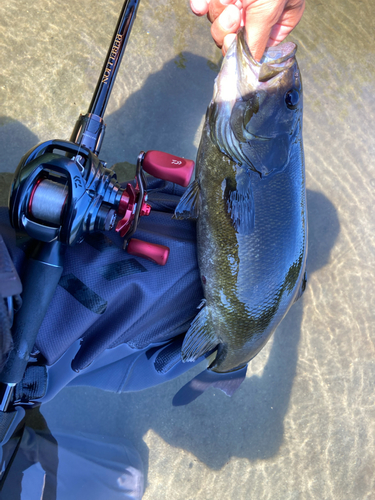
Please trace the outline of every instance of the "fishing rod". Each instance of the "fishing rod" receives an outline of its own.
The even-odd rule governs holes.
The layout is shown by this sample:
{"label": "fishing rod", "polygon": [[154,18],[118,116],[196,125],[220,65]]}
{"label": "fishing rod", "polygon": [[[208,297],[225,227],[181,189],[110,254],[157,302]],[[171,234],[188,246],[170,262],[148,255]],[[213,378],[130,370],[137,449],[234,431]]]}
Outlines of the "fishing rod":
{"label": "fishing rod", "polygon": [[79,116],[69,140],[49,140],[34,147],[23,156],[16,170],[10,193],[9,209],[11,224],[17,231],[24,231],[34,240],[27,262],[25,274],[22,279],[23,291],[23,305],[15,317],[12,333],[13,337],[13,348],[0,375],[0,419],[11,406],[14,387],[22,380],[41,325],[62,274],[66,248],[81,242],[90,233],[114,230],[124,238],[123,248],[133,255],[149,259],[164,266],[170,253],[167,247],[142,241],[132,237],[136,230],[141,217],[149,215],[151,208],[147,201],[146,172],[158,178],[176,183],[186,187],[189,183],[194,167],[194,161],[157,151],[141,152],[138,157],[135,180],[124,187],[117,182],[116,174],[98,157],[105,134],[104,115],[129,36],[133,25],[140,0],[125,0],[112,40],[87,113]]}

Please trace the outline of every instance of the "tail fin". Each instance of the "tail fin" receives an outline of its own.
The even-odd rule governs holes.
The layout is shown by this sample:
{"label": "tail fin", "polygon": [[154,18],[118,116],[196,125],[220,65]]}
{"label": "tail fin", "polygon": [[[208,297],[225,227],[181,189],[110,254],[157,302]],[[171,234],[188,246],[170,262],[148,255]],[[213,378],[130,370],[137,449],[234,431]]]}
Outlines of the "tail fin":
{"label": "tail fin", "polygon": [[181,406],[186,405],[193,401],[198,397],[206,390],[210,387],[218,388],[230,397],[234,394],[246,377],[247,366],[233,372],[222,373],[214,372],[210,370],[205,370],[198,375],[179,390],[174,397],[172,402],[173,406]]}

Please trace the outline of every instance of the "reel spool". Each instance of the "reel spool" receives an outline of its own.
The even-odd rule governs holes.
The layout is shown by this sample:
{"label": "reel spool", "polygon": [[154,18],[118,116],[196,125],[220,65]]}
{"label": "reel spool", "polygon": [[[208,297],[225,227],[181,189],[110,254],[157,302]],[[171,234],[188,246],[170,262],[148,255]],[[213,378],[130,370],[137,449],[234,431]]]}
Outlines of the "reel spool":
{"label": "reel spool", "polygon": [[58,226],[62,223],[63,213],[66,203],[68,195],[68,188],[67,184],[60,184],[60,183],[48,179],[39,179],[34,188],[31,194],[28,206],[28,212],[33,218],[42,222],[47,222]]}

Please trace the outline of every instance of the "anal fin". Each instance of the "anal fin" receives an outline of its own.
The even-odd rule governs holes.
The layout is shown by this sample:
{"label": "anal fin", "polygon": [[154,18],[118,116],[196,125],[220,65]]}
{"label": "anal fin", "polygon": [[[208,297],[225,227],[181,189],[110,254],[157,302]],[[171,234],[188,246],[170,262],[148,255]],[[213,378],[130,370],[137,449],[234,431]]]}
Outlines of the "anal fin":
{"label": "anal fin", "polygon": [[213,350],[220,342],[216,335],[209,330],[208,325],[208,313],[209,309],[205,305],[194,319],[185,337],[182,348],[181,355],[183,362],[191,361],[195,361],[201,356]]}

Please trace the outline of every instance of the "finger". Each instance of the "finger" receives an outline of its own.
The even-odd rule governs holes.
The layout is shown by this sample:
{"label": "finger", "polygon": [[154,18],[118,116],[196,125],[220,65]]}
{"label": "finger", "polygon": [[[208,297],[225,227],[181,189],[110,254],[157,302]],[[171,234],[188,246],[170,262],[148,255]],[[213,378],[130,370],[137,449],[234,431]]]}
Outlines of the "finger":
{"label": "finger", "polygon": [[251,52],[254,58],[259,62],[267,46],[273,45],[283,40],[292,30],[298,23],[302,16],[305,4],[305,0],[265,0],[257,2],[253,0],[245,0],[245,21],[247,41]]}
{"label": "finger", "polygon": [[289,33],[293,30],[294,26],[287,26],[277,23],[272,29],[266,46],[268,47],[276,45],[280,43],[287,37]]}
{"label": "finger", "polygon": [[235,4],[237,0],[211,0],[209,4],[208,12],[207,16],[210,22],[213,23],[225,9],[228,5]]}
{"label": "finger", "polygon": [[208,13],[210,0],[190,0],[190,6],[193,13],[199,16],[202,16]]}
{"label": "finger", "polygon": [[260,61],[262,57],[267,46],[267,43],[269,39],[272,27],[268,27],[260,31],[256,29],[250,29],[246,32],[247,36],[247,41],[250,51],[252,55],[256,61]]}
{"label": "finger", "polygon": [[230,34],[235,34],[239,28],[241,23],[240,10],[233,5],[228,5],[225,9],[213,23],[211,29],[211,34],[215,42],[219,47],[223,46],[225,37]]}
{"label": "finger", "polygon": [[305,8],[305,3],[303,2],[298,9],[289,9],[284,12],[281,18],[278,23],[274,25],[271,31],[267,46],[276,45],[284,40],[297,25],[301,19]]}
{"label": "finger", "polygon": [[246,2],[244,13],[247,42],[251,53],[256,61],[260,61],[263,55],[273,27],[279,20],[282,14],[286,0],[279,0],[275,2],[266,1],[258,3],[254,2]]}

